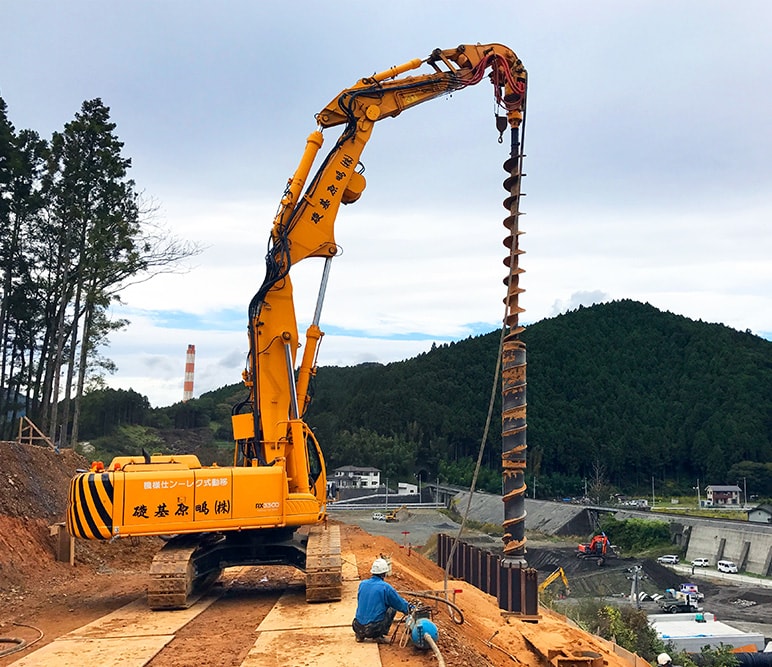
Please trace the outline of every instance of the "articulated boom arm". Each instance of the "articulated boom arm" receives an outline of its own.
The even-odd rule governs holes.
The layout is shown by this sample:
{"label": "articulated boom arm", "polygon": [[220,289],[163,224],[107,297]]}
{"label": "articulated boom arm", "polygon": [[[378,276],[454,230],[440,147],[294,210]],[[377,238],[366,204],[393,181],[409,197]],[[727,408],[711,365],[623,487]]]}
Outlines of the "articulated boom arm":
{"label": "articulated boom arm", "polygon": [[561,579],[567,594],[570,594],[570,589],[568,580],[562,567],[560,567],[549,575],[538,587],[538,591],[541,593],[551,584],[559,578]]}
{"label": "articulated boom arm", "polygon": [[[250,397],[234,409],[234,437],[237,442],[237,459],[261,465],[285,463],[291,492],[324,494],[324,462],[317,444],[302,418],[310,399],[308,386],[316,368],[316,357],[322,335],[319,322],[331,259],[339,252],[334,236],[334,225],[340,205],[356,202],[366,185],[359,160],[376,122],[432,99],[480,82],[487,72],[503,115],[497,118],[498,131],[521,126],[525,106],[526,72],[521,62],[509,48],[498,44],[482,45],[463,45],[451,50],[435,50],[426,60],[416,59],[361,80],[335,97],[316,117],[319,128],[310,135],[297,170],[289,180],[273,224],[266,261],[266,278],[249,305],[249,356],[244,378]],[[296,352],[300,348],[290,275],[291,266],[311,256],[326,259],[314,317],[306,333],[306,344],[302,360],[295,374]],[[323,143],[322,129],[343,125],[342,133],[306,187],[311,168]],[[433,71],[415,76],[400,76],[427,64]]]}
{"label": "articulated boom arm", "polygon": [[[432,99],[480,82],[489,69],[497,101],[506,112],[510,125],[515,126],[521,124],[526,81],[526,74],[520,59],[508,48],[499,44],[479,45],[462,45],[454,49],[446,50],[435,49],[429,57],[424,60],[416,59],[361,80],[354,86],[343,91],[316,116],[321,127],[349,124],[357,118],[364,117],[371,121],[398,115],[401,111]],[[397,78],[402,73],[419,67],[427,63],[435,73],[409,77]]]}

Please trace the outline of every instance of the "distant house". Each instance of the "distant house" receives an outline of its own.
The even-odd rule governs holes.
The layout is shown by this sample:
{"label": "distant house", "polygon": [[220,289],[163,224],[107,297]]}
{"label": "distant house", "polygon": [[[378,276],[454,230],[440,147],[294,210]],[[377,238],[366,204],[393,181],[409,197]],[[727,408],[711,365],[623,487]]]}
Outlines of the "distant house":
{"label": "distant house", "polygon": [[748,521],[758,523],[772,524],[772,505],[762,504],[748,512]]}
{"label": "distant house", "polygon": [[362,467],[349,465],[340,467],[335,469],[331,478],[328,478],[328,482],[332,482],[338,489],[353,488],[377,489],[380,485],[380,470],[372,467]]}
{"label": "distant house", "polygon": [[706,487],[707,496],[706,505],[714,507],[736,506],[740,506],[740,498],[741,490],[739,486],[735,485],[710,485]]}

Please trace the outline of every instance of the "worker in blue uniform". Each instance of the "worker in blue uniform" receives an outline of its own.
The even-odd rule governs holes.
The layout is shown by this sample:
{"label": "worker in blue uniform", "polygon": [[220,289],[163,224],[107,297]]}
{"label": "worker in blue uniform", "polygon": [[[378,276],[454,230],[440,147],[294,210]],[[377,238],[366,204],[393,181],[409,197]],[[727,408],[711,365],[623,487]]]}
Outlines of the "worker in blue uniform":
{"label": "worker in blue uniform", "polygon": [[352,626],[358,643],[367,638],[375,639],[378,643],[389,643],[389,639],[384,636],[389,633],[391,624],[397,611],[407,614],[410,610],[410,606],[385,579],[389,571],[389,563],[383,558],[376,558],[371,568],[371,578],[362,581],[359,585],[357,597],[357,608]]}

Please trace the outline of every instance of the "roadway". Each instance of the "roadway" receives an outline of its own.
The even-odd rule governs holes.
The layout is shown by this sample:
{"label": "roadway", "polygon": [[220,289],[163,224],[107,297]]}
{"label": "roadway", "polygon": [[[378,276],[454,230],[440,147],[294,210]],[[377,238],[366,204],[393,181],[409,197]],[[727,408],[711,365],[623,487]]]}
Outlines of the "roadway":
{"label": "roadway", "polygon": [[680,563],[677,565],[665,565],[663,566],[685,575],[694,576],[714,582],[721,585],[729,585],[749,587],[756,587],[768,589],[772,589],[772,578],[768,578],[753,576],[737,573],[724,573],[711,568],[699,567],[693,567],[689,564]]}

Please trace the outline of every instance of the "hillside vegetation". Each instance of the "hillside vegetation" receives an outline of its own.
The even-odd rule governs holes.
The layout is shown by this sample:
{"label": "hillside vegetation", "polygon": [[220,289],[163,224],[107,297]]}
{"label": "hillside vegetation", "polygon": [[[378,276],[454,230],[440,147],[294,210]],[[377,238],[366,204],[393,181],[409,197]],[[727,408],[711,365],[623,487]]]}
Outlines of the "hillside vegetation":
{"label": "hillside vegetation", "polygon": [[[754,335],[660,311],[647,304],[626,300],[583,308],[528,326],[522,336],[528,350],[528,483],[542,498],[581,495],[585,490],[599,498],[614,490],[649,495],[653,477],[659,494],[692,495],[698,478],[701,484],[745,484],[749,495],[772,497],[772,343]],[[314,384],[315,397],[306,417],[322,445],[330,469],[343,465],[375,466],[392,480],[436,479],[469,485],[483,432],[493,383],[500,335],[498,331],[437,347],[415,358],[395,363],[320,368]],[[185,430],[198,429],[196,437],[215,450],[220,442],[224,464],[230,459],[230,407],[246,395],[242,385],[232,385],[185,403],[151,411],[145,398],[133,392],[102,391],[86,397],[82,430],[99,447],[105,440],[93,440],[110,432],[110,445],[136,449],[140,441],[159,447],[186,448]],[[479,485],[493,492],[500,490],[500,393],[498,389]],[[168,428],[178,429],[170,441]]]}

